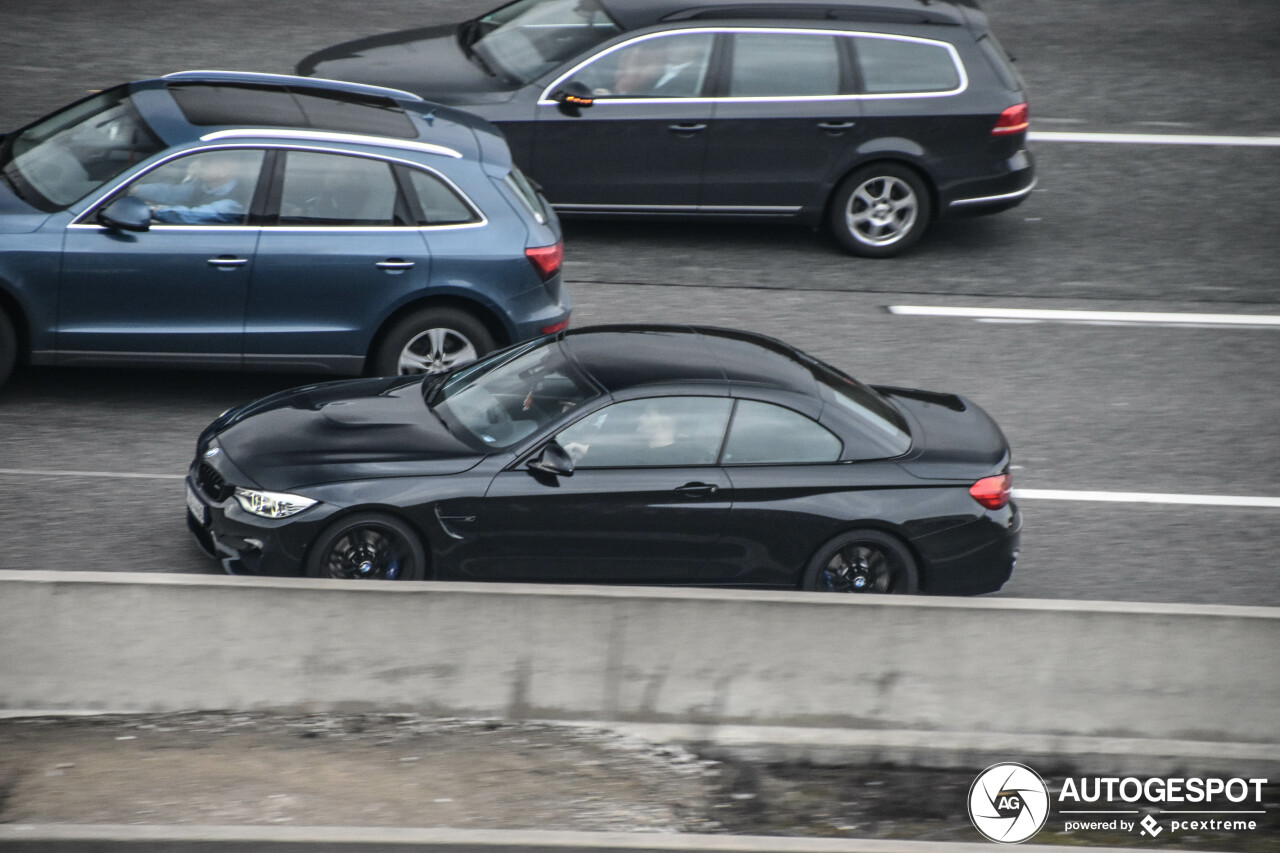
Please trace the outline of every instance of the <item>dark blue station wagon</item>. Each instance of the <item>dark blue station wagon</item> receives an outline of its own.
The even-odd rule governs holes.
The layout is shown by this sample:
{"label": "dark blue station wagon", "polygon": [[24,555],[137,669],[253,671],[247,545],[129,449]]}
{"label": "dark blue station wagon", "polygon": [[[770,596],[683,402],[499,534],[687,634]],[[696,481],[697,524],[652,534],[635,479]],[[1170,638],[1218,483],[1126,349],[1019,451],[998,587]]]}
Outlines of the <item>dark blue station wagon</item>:
{"label": "dark blue station wagon", "polygon": [[487,121],[393,89],[273,75],[232,72],[185,72],[104,90],[2,138],[0,162],[0,383],[16,363],[199,366],[356,374],[437,373],[504,345],[560,330],[568,324],[571,306],[559,275],[563,248],[557,216],[515,166],[502,135]]}

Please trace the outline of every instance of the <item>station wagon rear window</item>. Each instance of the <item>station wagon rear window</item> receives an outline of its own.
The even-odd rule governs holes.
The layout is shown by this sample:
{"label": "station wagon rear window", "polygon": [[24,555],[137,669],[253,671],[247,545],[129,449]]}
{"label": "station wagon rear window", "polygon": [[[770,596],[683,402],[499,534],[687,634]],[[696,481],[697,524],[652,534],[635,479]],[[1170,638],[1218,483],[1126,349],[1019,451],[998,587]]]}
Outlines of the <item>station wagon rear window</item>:
{"label": "station wagon rear window", "polygon": [[866,94],[905,94],[947,92],[960,89],[961,77],[951,51],[943,44],[885,38],[857,37],[855,41],[858,67]]}
{"label": "station wagon rear window", "polygon": [[411,121],[394,100],[369,95],[282,87],[239,84],[175,84],[167,87],[187,120],[195,126],[259,126],[306,129],[378,135],[405,139],[416,138],[418,134]]}

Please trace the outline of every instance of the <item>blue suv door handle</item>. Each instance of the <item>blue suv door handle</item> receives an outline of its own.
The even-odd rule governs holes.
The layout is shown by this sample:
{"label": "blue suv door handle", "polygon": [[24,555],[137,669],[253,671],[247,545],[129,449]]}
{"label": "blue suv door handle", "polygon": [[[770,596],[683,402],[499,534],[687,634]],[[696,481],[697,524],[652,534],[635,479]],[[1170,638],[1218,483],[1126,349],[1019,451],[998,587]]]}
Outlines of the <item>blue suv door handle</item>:
{"label": "blue suv door handle", "polygon": [[695,133],[706,129],[708,125],[705,123],[676,123],[668,126],[668,129],[679,134]]}
{"label": "blue suv door handle", "polygon": [[374,264],[379,268],[387,270],[406,270],[414,267],[414,262],[395,258],[391,258]]}
{"label": "blue suv door handle", "polygon": [[824,121],[817,124],[818,127],[827,131],[841,131],[853,128],[855,125],[855,121]]}
{"label": "blue suv door handle", "polygon": [[223,268],[231,268],[241,266],[248,263],[248,259],[227,255],[224,255],[208,259],[207,263],[212,266]]}

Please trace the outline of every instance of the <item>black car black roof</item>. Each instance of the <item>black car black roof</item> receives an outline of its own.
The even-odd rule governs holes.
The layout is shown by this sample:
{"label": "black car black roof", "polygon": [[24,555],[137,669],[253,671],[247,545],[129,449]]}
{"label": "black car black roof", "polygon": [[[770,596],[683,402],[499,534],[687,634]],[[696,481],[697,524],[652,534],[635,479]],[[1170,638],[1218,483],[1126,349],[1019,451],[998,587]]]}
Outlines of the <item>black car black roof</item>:
{"label": "black car black roof", "polygon": [[818,363],[780,341],[750,332],[716,328],[669,325],[614,325],[563,332],[564,346],[580,366],[611,394],[644,385],[710,384],[775,388],[814,397],[819,393],[812,369]]}
{"label": "black car black roof", "polygon": [[626,29],[630,30],[664,21],[727,18],[795,18],[876,21],[961,25],[967,22],[961,6],[977,9],[976,0],[828,0],[822,3],[811,0],[762,0],[758,2],[744,2],[740,0],[601,0],[601,4],[614,19]]}

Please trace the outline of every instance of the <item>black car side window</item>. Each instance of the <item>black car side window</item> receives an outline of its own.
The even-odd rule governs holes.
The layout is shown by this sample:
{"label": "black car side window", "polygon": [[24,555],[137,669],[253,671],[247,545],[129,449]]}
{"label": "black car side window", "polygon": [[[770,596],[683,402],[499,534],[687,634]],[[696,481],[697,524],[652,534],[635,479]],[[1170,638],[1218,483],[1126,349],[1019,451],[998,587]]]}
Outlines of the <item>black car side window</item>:
{"label": "black car side window", "polygon": [[279,224],[293,226],[393,226],[398,192],[390,166],[382,160],[305,151],[290,151],[287,156],[281,194]]}
{"label": "black car side window", "polygon": [[769,464],[796,464],[834,462],[839,459],[842,449],[842,442],[824,427],[801,414],[783,407],[756,401],[742,400],[737,403],[721,462],[726,465]]}
{"label": "black car side window", "polygon": [[235,148],[199,152],[170,161],[145,174],[128,187],[125,194],[145,202],[151,209],[153,222],[157,224],[201,225],[243,225],[246,221],[264,158],[263,150]]}
{"label": "black car side window", "polygon": [[692,98],[702,94],[707,75],[714,37],[714,33],[689,33],[645,38],[606,53],[573,75],[568,82],[581,84],[595,98]]}
{"label": "black car side window", "polygon": [[831,96],[840,94],[840,66],[835,36],[801,33],[767,33],[735,33],[728,95],[732,97]]}
{"label": "black car side window", "polygon": [[588,416],[561,432],[556,439],[574,460],[575,466],[585,468],[698,466],[715,465],[733,402],[727,398],[681,397],[659,397],[616,403]]}
{"label": "black car side window", "polygon": [[959,89],[961,80],[957,62],[948,46],[941,43],[885,37],[864,37],[855,38],[857,61],[865,92],[869,94],[903,94],[948,92]]}

